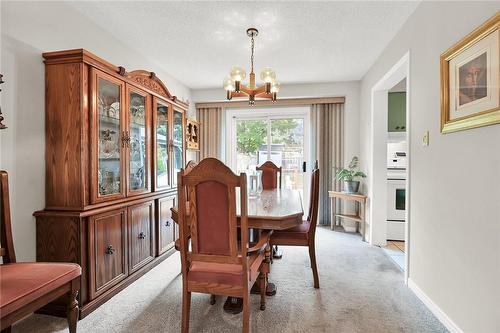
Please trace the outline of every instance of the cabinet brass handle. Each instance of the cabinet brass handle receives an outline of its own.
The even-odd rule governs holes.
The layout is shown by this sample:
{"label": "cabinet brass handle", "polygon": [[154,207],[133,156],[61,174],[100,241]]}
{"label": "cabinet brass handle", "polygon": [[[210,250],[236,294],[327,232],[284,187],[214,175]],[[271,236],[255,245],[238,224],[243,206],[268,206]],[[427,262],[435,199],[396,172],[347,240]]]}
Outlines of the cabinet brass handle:
{"label": "cabinet brass handle", "polygon": [[115,254],[113,253],[117,250],[114,249],[112,245],[108,245],[106,250],[105,253],[109,255]]}
{"label": "cabinet brass handle", "polygon": [[146,238],[146,234],[144,232],[140,232],[138,236],[139,239],[145,239]]}

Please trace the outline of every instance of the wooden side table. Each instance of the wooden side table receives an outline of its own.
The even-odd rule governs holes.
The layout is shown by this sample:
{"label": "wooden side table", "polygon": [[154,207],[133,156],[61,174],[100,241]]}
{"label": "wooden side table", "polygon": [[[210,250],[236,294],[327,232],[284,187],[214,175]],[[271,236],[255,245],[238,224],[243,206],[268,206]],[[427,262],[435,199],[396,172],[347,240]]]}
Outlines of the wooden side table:
{"label": "wooden side table", "polygon": [[[365,233],[366,231],[366,222],[365,217],[367,196],[360,194],[353,194],[341,192],[333,191],[329,191],[329,196],[331,199],[331,229],[333,230],[336,223],[336,218],[343,218],[355,221],[357,222],[357,232],[359,229],[359,225],[362,224],[362,240],[366,241]],[[336,198],[345,200],[350,201],[354,201],[359,204],[359,208],[356,209],[356,214],[336,214],[336,202]]]}

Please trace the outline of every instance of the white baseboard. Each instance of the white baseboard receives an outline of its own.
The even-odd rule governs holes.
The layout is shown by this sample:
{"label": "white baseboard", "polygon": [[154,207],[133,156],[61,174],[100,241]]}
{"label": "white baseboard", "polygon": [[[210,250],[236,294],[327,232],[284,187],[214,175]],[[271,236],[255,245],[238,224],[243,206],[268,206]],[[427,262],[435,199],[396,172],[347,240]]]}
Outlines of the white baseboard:
{"label": "white baseboard", "polygon": [[464,333],[446,314],[442,309],[438,306],[419,288],[411,278],[408,278],[408,286],[415,294],[438,319],[451,333]]}

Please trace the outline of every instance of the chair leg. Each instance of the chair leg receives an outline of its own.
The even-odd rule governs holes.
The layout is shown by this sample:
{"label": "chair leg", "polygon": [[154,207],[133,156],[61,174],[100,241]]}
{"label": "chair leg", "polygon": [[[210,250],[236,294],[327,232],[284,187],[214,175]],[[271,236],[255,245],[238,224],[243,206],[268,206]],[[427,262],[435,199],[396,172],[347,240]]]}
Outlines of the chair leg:
{"label": "chair leg", "polygon": [[249,318],[250,314],[249,307],[249,294],[243,296],[243,328],[242,332],[245,333],[249,333],[250,329],[250,322]]}
{"label": "chair leg", "polygon": [[262,310],[262,311],[266,309],[266,274],[261,272],[259,276],[260,290],[261,301],[260,302],[260,310]]}
{"label": "chair leg", "polygon": [[312,271],[313,271],[314,284],[314,288],[318,289],[319,287],[319,279],[316,261],[315,246],[314,239],[309,245],[309,253]]}
{"label": "chair leg", "polygon": [[216,295],[212,294],[211,293],[210,300],[210,305],[214,305],[216,302]]}
{"label": "chair leg", "polygon": [[0,333],[11,333],[11,326],[10,326],[8,327],[7,327],[2,330],[1,331]]}
{"label": "chair leg", "polygon": [[188,333],[189,331],[189,327],[190,309],[191,297],[191,293],[184,289],[183,294],[182,317],[182,327],[181,329],[182,333]]}
{"label": "chair leg", "polygon": [[69,333],[76,333],[77,331],[78,311],[79,313],[78,303],[77,299],[78,293],[79,277],[71,282],[71,291],[67,295],[67,320],[69,328]]}

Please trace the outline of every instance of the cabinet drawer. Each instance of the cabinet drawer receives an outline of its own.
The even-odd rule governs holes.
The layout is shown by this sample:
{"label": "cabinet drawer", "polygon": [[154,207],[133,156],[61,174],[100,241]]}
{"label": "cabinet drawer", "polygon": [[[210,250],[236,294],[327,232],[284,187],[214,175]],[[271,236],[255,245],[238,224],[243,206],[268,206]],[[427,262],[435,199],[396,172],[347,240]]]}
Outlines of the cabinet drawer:
{"label": "cabinet drawer", "polygon": [[162,198],[157,200],[158,231],[159,229],[158,236],[159,236],[158,243],[158,255],[162,254],[169,249],[174,245],[174,223],[172,219],[170,207],[171,209],[174,205],[174,201],[175,197],[173,195],[172,197]]}
{"label": "cabinet drawer", "polygon": [[126,226],[126,209],[120,209],[90,217],[89,221],[90,239],[90,296],[92,299],[99,295],[123,279],[127,276]]}
{"label": "cabinet drawer", "polygon": [[128,207],[129,237],[129,244],[130,252],[129,251],[130,274],[154,259],[154,201],[149,201],[147,202]]}

